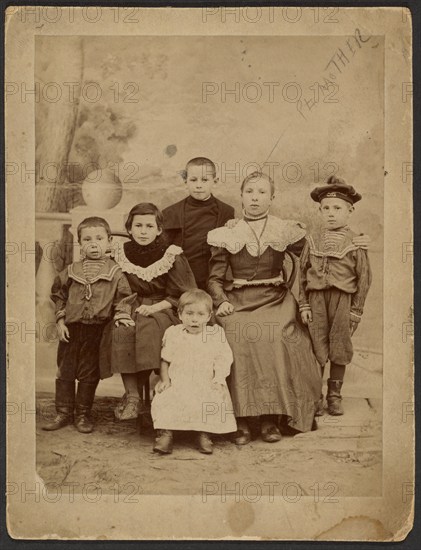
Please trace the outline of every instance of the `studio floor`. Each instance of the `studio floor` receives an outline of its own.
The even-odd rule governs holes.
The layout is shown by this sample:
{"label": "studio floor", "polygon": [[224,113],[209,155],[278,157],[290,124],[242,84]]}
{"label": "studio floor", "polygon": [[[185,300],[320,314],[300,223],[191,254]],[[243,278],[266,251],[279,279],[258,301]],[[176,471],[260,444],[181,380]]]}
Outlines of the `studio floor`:
{"label": "studio floor", "polygon": [[153,452],[154,432],[149,418],[145,415],[142,422],[134,420],[119,422],[114,420],[113,409],[122,393],[120,380],[115,377],[100,384],[94,406],[95,431],[90,434],[80,434],[73,425],[54,432],[46,432],[41,429],[42,423],[54,416],[54,378],[39,377],[37,383],[37,471],[42,480],[54,490],[59,485],[62,492],[69,486],[76,492],[100,490],[104,493],[117,493],[130,499],[139,494],[201,495],[204,500],[210,495],[238,495],[251,501],[279,494],[291,502],[304,496],[311,496],[324,502],[336,502],[337,497],[352,496],[380,496],[382,492],[382,377],[373,362],[357,356],[353,366],[349,369],[344,387],[344,417],[332,417],[326,413],[318,419],[318,430],[307,433],[284,437],[280,442],[270,444],[262,442],[256,429],[255,437],[248,446],[235,446],[227,436],[214,436],[214,454],[205,456],[197,450],[194,438],[190,433],[176,432],[173,455],[161,456]]}

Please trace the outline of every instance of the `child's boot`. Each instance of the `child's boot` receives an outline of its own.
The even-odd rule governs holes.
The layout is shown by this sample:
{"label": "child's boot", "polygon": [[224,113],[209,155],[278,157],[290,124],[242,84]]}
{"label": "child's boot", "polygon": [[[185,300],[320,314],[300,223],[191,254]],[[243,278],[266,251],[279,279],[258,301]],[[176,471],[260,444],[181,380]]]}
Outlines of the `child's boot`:
{"label": "child's boot", "polygon": [[76,410],[75,425],[78,431],[82,433],[92,433],[94,425],[90,418],[90,414],[94,399],[96,389],[98,382],[91,383],[83,382],[79,382],[78,385],[76,399]]}
{"label": "child's boot", "polygon": [[342,405],[341,389],[343,384],[343,380],[336,380],[328,379],[328,392],[327,396],[328,412],[330,415],[337,416],[343,415],[344,413]]}
{"label": "child's boot", "polygon": [[213,443],[211,439],[207,433],[205,432],[200,432],[198,436],[198,444],[199,450],[201,453],[208,454],[212,454],[213,452]]}
{"label": "child's boot", "polygon": [[159,430],[157,439],[153,448],[153,452],[158,452],[162,454],[171,454],[173,449],[173,432],[170,430]]}
{"label": "child's boot", "polygon": [[55,399],[56,411],[57,413],[55,418],[50,422],[45,424],[41,429],[48,431],[52,431],[57,430],[69,424],[73,423],[74,416],[75,394],[75,382],[57,379],[55,384],[56,388]]}

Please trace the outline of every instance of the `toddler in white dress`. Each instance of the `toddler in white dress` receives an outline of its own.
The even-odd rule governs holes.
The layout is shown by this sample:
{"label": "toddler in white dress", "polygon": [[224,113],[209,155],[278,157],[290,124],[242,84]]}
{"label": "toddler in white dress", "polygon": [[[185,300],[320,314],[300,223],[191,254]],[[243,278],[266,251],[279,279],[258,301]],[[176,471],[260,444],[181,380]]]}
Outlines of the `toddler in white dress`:
{"label": "toddler in white dress", "polygon": [[223,328],[217,325],[211,326],[207,325],[212,313],[212,298],[203,290],[193,290],[184,293],[179,299],[178,312],[182,324],[169,327],[164,334],[161,356],[160,380],[157,384],[151,410],[154,427],[159,432],[153,450],[162,454],[171,454],[173,443],[173,430],[194,431],[198,432],[198,446],[201,453],[212,454],[212,442],[208,433],[220,434],[233,432],[237,429],[231,399],[226,382],[233,359],[232,351],[227,341]]}

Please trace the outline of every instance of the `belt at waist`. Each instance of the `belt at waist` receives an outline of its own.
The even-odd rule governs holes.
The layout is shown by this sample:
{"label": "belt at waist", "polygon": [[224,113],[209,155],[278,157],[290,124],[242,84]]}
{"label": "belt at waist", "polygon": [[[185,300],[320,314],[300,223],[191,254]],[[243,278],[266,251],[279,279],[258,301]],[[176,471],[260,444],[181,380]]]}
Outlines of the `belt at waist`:
{"label": "belt at waist", "polygon": [[244,286],[272,285],[277,286],[284,283],[284,279],[281,273],[279,276],[271,278],[259,279],[248,280],[244,279],[234,278],[232,283],[234,288],[238,288]]}

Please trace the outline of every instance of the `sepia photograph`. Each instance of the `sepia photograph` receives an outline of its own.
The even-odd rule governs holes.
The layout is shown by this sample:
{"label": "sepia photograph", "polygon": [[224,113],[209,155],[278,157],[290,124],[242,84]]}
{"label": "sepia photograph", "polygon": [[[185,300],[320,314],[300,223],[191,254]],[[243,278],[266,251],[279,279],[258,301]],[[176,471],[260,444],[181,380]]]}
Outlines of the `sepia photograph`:
{"label": "sepia photograph", "polygon": [[[8,528],[13,538],[110,539],[190,539],[402,540],[411,529],[414,491],[412,261],[412,149],[411,14],[405,8],[171,8],[21,7],[9,8],[6,24],[6,146],[9,373],[7,403],[8,439]],[[31,447],[32,458],[22,461],[22,433]],[[18,54],[23,43],[30,44],[32,56]],[[142,525],[131,525],[141,511]]]}

